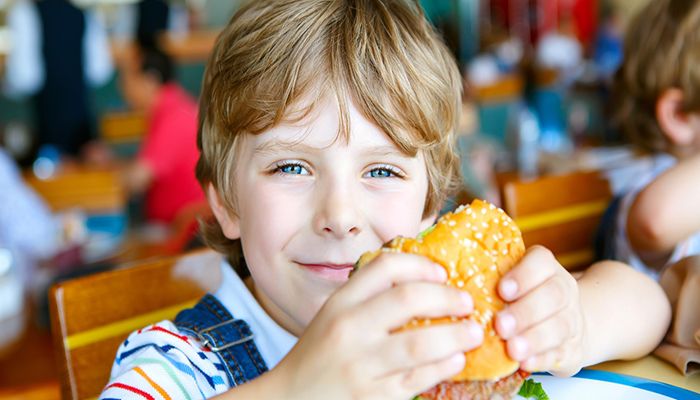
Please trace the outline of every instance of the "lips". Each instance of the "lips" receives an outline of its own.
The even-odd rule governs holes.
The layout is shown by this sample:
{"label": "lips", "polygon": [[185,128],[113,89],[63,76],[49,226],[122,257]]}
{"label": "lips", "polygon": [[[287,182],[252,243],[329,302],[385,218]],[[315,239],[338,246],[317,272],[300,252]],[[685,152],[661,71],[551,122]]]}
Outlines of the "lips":
{"label": "lips", "polygon": [[297,262],[298,265],[307,270],[325,279],[335,281],[343,281],[347,280],[350,272],[355,265],[352,263],[345,263],[341,264],[329,263],[307,263]]}

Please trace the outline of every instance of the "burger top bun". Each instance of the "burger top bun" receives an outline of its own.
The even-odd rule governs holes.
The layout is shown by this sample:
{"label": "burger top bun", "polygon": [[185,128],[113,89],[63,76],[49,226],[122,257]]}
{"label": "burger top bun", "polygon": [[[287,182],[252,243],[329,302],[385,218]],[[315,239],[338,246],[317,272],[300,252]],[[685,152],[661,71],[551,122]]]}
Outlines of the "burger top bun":
{"label": "burger top bun", "polygon": [[505,343],[494,331],[494,315],[505,306],[497,291],[497,285],[501,277],[521,259],[525,251],[521,233],[510,217],[502,210],[484,201],[476,200],[469,205],[459,207],[452,213],[447,213],[416,239],[399,237],[388,243],[381,249],[363,254],[356,266],[360,268],[382,252],[398,252],[418,254],[425,256],[444,267],[448,275],[447,285],[469,292],[474,300],[474,310],[471,316],[413,320],[404,328],[455,322],[467,318],[477,322],[484,327],[484,340],[481,346],[465,354],[466,358],[465,368],[451,379],[455,381],[476,380],[497,380],[518,370],[519,364],[507,356]]}

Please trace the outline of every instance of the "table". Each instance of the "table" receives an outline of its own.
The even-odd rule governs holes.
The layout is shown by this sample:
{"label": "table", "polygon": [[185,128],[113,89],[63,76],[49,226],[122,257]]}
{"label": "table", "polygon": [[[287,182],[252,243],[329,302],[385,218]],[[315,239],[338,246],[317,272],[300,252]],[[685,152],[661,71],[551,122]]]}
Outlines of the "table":
{"label": "table", "polygon": [[608,371],[647,379],[662,382],[700,393],[700,374],[696,374],[691,376],[683,376],[675,367],[655,356],[651,355],[638,360],[628,361],[613,361],[607,362],[590,367],[588,369]]}
{"label": "table", "polygon": [[54,212],[58,212],[73,209],[79,209],[89,214],[109,212],[121,212],[126,208],[127,195],[118,170],[113,168],[98,169],[79,165],[61,164],[54,174],[47,178],[43,179],[38,178],[29,171],[24,175],[26,183],[43,198]]}

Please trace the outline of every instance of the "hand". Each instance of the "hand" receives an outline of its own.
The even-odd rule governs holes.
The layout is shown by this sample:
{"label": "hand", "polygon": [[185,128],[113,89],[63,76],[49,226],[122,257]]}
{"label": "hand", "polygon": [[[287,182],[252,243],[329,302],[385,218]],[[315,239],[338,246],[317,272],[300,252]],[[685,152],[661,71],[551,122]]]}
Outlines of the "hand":
{"label": "hand", "polygon": [[581,368],[585,351],[585,334],[583,313],[577,283],[573,276],[561,266],[550,251],[540,246],[533,246],[527,252],[519,264],[501,278],[498,289],[502,298],[511,303],[496,316],[496,329],[499,335],[507,341],[507,350],[511,358],[521,362],[521,368],[530,371],[549,371],[557,375],[573,375]]}
{"label": "hand", "polygon": [[284,397],[292,399],[407,399],[428,389],[462,370],[465,361],[463,353],[478,346],[483,341],[483,332],[478,324],[471,322],[437,325],[402,331],[396,330],[415,317],[465,316],[473,310],[472,298],[466,293],[442,284],[447,278],[444,269],[423,257],[409,254],[384,253],[355,274],[350,281],[329,298],[290,353],[271,373],[282,379],[279,386],[284,388]]}

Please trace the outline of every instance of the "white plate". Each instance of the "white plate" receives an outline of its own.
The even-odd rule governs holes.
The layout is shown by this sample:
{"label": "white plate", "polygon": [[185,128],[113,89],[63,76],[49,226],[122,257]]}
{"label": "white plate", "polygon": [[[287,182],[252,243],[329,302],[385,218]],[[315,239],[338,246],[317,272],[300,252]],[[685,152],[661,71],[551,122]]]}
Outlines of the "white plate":
{"label": "white plate", "polygon": [[531,377],[535,381],[540,382],[551,400],[676,400],[700,400],[700,394],[695,392],[667,384],[640,378],[605,371],[593,370],[583,370],[572,378],[560,378],[546,374],[536,374]]}

